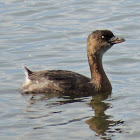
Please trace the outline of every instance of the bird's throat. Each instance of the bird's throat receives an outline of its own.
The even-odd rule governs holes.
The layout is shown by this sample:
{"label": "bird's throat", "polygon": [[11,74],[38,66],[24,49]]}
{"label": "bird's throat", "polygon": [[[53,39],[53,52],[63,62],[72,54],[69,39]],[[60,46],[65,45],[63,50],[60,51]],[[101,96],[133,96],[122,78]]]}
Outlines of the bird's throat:
{"label": "bird's throat", "polygon": [[110,82],[105,73],[103,68],[102,61],[102,55],[89,55],[88,58],[90,68],[91,74],[91,82],[95,87],[96,89],[100,91],[104,91],[112,89],[111,86]]}

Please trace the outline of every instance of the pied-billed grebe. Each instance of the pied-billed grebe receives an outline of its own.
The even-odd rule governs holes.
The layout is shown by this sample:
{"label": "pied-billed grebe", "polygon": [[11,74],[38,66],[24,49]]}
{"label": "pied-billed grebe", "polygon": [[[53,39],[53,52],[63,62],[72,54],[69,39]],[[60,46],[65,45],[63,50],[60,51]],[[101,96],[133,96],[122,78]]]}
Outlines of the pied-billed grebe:
{"label": "pied-billed grebe", "polygon": [[25,68],[27,72],[27,76],[26,80],[24,84],[21,88],[20,91],[23,93],[45,93],[50,94],[52,93],[65,95],[72,96],[70,95],[79,96],[87,96],[94,95],[97,93],[107,93],[105,92],[111,93],[112,89],[112,87],[104,71],[102,64],[102,58],[103,54],[115,44],[120,43],[126,41],[122,38],[119,38],[115,37],[111,31],[107,30],[96,30],[91,33],[88,37],[87,44],[87,53],[91,74],[91,79],[80,74],[73,72],[65,70],[49,70],[33,72],[28,69],[25,66]]}

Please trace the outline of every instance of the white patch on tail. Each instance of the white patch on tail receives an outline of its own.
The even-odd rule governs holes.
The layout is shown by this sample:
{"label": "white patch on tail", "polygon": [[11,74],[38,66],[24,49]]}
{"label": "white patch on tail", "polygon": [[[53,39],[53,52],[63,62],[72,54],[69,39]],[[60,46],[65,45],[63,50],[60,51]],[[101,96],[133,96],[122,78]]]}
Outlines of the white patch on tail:
{"label": "white patch on tail", "polygon": [[24,86],[25,86],[31,83],[31,81],[28,76],[28,72],[26,70],[24,71],[25,75],[25,81]]}

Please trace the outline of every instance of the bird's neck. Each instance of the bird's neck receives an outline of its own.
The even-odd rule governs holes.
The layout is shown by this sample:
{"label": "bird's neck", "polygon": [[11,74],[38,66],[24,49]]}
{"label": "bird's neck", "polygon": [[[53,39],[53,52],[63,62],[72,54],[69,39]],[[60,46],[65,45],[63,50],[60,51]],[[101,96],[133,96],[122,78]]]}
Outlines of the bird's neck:
{"label": "bird's neck", "polygon": [[95,86],[96,90],[100,92],[101,91],[106,91],[110,90],[110,92],[112,88],[110,82],[105,73],[103,68],[102,61],[102,55],[98,55],[94,54],[96,55],[88,55],[88,59],[91,73],[91,83]]}

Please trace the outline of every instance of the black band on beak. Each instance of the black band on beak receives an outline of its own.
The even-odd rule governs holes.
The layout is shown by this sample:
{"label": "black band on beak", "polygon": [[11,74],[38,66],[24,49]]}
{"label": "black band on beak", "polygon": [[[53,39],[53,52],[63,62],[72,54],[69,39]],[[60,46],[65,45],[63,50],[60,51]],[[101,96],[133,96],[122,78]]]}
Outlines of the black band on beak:
{"label": "black band on beak", "polygon": [[109,43],[112,45],[119,43],[121,43],[125,41],[125,39],[116,37],[115,36],[113,37],[109,40]]}

